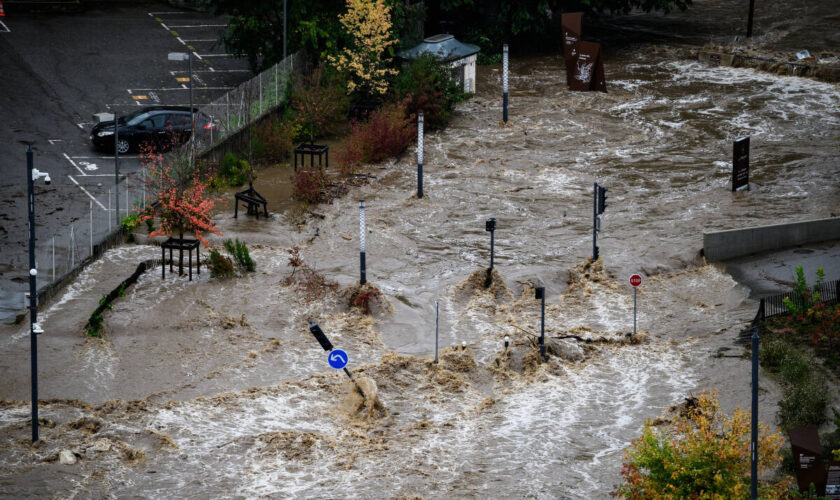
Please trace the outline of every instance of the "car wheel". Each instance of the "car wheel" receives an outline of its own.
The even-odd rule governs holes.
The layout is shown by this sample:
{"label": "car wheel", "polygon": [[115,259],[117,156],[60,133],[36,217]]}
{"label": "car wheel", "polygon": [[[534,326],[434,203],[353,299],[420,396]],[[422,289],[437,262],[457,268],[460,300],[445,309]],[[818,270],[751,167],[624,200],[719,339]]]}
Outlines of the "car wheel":
{"label": "car wheel", "polygon": [[117,144],[117,151],[121,154],[125,154],[129,152],[130,150],[130,142],[126,139],[118,139]]}

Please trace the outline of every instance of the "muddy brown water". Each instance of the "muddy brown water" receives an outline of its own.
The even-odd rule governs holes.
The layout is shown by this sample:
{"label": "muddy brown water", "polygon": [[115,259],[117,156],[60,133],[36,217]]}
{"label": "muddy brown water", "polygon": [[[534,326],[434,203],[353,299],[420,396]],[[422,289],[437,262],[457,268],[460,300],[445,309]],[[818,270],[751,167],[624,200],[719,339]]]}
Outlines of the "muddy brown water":
{"label": "muddy brown water", "polygon": [[[558,56],[512,60],[510,123],[502,127],[499,68],[479,67],[476,97],[460,105],[449,129],[425,136],[425,198],[415,199],[416,164],[412,154],[365,169],[377,178],[317,211],[301,228],[280,213],[269,221],[218,215],[221,231],[249,242],[258,272],[225,281],[211,279],[205,269],[193,282],[149,271],[106,315],[104,340],[84,339],[82,327],[99,300],[143,260],[159,255],[155,247],[125,246],[111,251],[81,274],[40,316],[47,334],[40,338],[42,443],[29,448],[28,404],[9,401],[0,405],[0,492],[3,496],[122,497],[202,496],[303,498],[420,496],[426,498],[606,498],[619,477],[622,451],[644,422],[703,388],[717,388],[726,409],[749,403],[748,362],[716,353],[741,354],[732,339],[756,311],[747,291],[717,266],[706,266],[699,255],[703,231],[824,217],[839,205],[837,148],[840,90],[836,85],[742,69],[706,67],[692,59],[692,47],[671,40],[667,45],[632,45],[607,52],[608,94],[569,93]],[[25,401],[29,395],[27,331],[7,328],[1,341],[2,398]],[[358,280],[358,198],[366,199],[368,280],[384,293],[369,318],[349,309],[340,291]],[[351,370],[376,384],[377,404],[355,401],[343,374],[332,371],[305,325],[317,320],[336,346],[349,352]],[[539,308],[532,287],[547,287],[546,332],[592,339],[591,345],[567,340],[561,356],[539,365],[527,332],[539,332]],[[340,286],[309,301],[283,279],[290,273],[287,249],[299,245],[305,262]],[[751,191],[732,194],[729,189],[732,139],[752,136]],[[610,188],[599,241],[604,267],[586,265],[591,249],[593,181]],[[489,258],[484,219],[496,216],[496,281],[489,291],[479,285]],[[263,170],[258,181],[272,208],[283,195],[287,170]],[[645,277],[639,296],[639,325],[645,341],[631,344],[623,334],[632,328],[631,273]],[[762,419],[772,423],[778,390],[768,379],[761,395]],[[723,2],[696,2],[696,12],[729,23]],[[440,301],[440,365],[434,366],[434,301]],[[79,453],[77,465],[62,465],[53,460],[62,448]],[[107,437],[110,449],[97,452],[92,444]],[[504,336],[512,337],[512,350],[504,352]],[[624,23],[646,23],[633,15]],[[656,19],[646,26],[661,33]],[[98,425],[78,424],[84,416]],[[690,16],[675,18],[690,27]]]}

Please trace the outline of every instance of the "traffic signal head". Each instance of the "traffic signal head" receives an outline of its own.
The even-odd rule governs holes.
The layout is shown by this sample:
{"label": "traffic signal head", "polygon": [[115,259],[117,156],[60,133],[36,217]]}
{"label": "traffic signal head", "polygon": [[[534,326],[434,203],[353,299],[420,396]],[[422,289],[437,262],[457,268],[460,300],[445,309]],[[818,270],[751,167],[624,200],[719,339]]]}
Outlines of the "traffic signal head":
{"label": "traffic signal head", "polygon": [[488,232],[493,232],[496,228],[496,219],[494,218],[489,218],[486,222],[485,230]]}
{"label": "traffic signal head", "polygon": [[545,288],[543,287],[538,287],[536,288],[535,289],[535,299],[544,299],[545,297]]}
{"label": "traffic signal head", "polygon": [[598,186],[598,214],[602,214],[607,206],[606,202],[607,198],[606,193],[608,188]]}

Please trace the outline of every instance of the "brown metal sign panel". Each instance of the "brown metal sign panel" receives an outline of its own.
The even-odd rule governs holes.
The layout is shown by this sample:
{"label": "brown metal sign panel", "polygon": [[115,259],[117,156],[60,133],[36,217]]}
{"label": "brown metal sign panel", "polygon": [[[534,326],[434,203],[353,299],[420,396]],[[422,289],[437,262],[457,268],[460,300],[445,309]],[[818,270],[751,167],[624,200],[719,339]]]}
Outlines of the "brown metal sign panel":
{"label": "brown metal sign panel", "polygon": [[592,90],[600,91],[606,93],[607,91],[605,80],[605,76],[603,64],[603,56],[599,48],[598,56],[597,60],[595,73],[593,79],[592,86]]}
{"label": "brown metal sign panel", "polygon": [[793,429],[788,432],[793,452],[798,486],[801,492],[807,492],[813,483],[819,496],[825,494],[826,484],[826,473],[817,427],[812,425],[799,429]]}
{"label": "brown metal sign panel", "polygon": [[592,42],[581,41],[576,44],[578,53],[577,57],[572,61],[573,67],[571,79],[569,83],[570,90],[577,91],[586,91],[591,90],[597,66],[600,50],[600,44]]}
{"label": "brown metal sign panel", "polygon": [[573,67],[572,62],[577,56],[576,44],[580,41],[582,34],[582,12],[564,13],[561,17],[561,24],[563,40],[563,50],[567,73],[567,84],[570,84],[571,76],[573,72]]}
{"label": "brown metal sign panel", "polygon": [[745,136],[735,140],[733,144],[733,157],[732,190],[733,192],[744,189],[749,190],[749,156],[750,136]]}
{"label": "brown metal sign panel", "polygon": [[834,461],[829,463],[826,484],[826,489],[825,494],[826,498],[833,500],[840,500],[840,462]]}

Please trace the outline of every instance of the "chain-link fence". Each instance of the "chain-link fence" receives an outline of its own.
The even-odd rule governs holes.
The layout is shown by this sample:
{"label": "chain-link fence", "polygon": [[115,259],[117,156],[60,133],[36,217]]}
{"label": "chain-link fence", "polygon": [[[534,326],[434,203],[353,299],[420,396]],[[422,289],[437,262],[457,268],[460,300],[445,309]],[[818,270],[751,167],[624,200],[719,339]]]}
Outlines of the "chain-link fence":
{"label": "chain-link fence", "polygon": [[[289,83],[296,69],[300,70],[303,63],[303,54],[299,52],[287,57],[282,61],[260,73],[199,110],[205,116],[196,119],[196,154],[199,155],[275,109],[285,101]],[[204,117],[209,118],[209,123]],[[189,142],[185,147],[190,147]]]}

